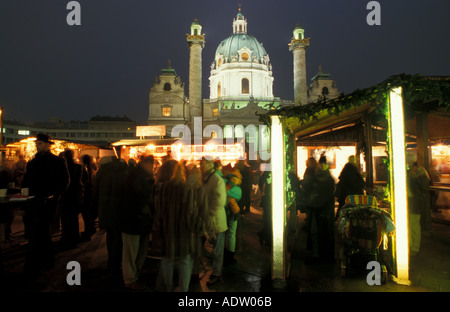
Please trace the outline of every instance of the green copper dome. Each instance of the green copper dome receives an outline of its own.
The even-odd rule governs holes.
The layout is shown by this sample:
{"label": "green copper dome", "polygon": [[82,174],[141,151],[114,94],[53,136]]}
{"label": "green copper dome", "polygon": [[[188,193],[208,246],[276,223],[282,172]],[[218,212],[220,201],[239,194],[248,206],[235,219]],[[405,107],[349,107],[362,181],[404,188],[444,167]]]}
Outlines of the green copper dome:
{"label": "green copper dome", "polygon": [[239,56],[238,51],[244,48],[248,48],[252,51],[251,58],[255,56],[257,57],[257,62],[261,62],[263,60],[261,58],[268,55],[262,44],[253,36],[246,33],[236,33],[221,42],[216,50],[216,55],[218,54],[223,55],[225,62],[231,62],[233,55],[237,57]]}

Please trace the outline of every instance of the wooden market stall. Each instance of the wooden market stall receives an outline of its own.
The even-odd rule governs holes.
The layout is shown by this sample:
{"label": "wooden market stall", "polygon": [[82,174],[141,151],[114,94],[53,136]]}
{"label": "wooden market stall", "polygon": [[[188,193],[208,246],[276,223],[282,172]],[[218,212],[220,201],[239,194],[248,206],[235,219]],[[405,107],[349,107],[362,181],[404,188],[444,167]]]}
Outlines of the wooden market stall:
{"label": "wooden market stall", "polygon": [[[96,161],[103,157],[112,155],[113,151],[108,147],[104,146],[104,144],[97,144],[75,141],[53,139],[54,144],[51,147],[51,152],[56,155],[57,155],[67,148],[74,150],[74,157],[78,159],[85,154],[92,156]],[[36,153],[35,142],[36,138],[32,136],[13,143],[8,144],[3,148],[4,152],[4,160],[7,166],[10,166],[18,160],[20,155],[27,161],[31,160]]]}
{"label": "wooden market stall", "polygon": [[[373,179],[378,177],[374,163],[373,149],[378,146],[385,152],[386,166],[382,175],[387,191],[377,194],[392,215],[397,228],[393,240],[393,274],[397,281],[408,281],[408,270],[409,266],[408,245],[406,182],[407,162],[414,161],[429,170],[430,166],[430,153],[429,146],[450,137],[450,77],[425,77],[418,75],[412,76],[403,74],[390,77],[383,82],[372,87],[333,99],[301,106],[287,107],[271,111],[262,117],[271,128],[272,179],[279,182],[273,184],[273,194],[278,193],[279,197],[273,199],[273,241],[280,245],[273,247],[272,279],[284,279],[288,274],[287,270],[286,229],[288,222],[286,213],[295,201],[289,179],[289,172],[307,159],[297,159],[296,149],[300,146],[311,147],[331,147],[348,146],[352,147],[355,155],[361,155],[362,165],[365,171],[366,186],[374,191],[379,181]],[[408,153],[408,147],[416,148],[413,156]]]}

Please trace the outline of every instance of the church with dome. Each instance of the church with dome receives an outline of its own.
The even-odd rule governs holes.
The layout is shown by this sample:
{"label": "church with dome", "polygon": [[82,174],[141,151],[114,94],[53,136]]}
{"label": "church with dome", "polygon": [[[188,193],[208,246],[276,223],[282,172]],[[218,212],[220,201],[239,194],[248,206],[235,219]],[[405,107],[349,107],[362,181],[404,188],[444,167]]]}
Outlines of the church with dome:
{"label": "church with dome", "polygon": [[[305,38],[304,31],[298,24],[294,29],[292,40],[287,45],[293,56],[293,100],[281,99],[273,94],[273,86],[274,80],[271,61],[268,52],[261,42],[248,32],[248,22],[240,8],[232,23],[232,34],[220,43],[210,64],[209,89],[209,99],[202,99],[202,68],[203,64],[202,51],[205,45],[205,36],[202,32],[202,27],[198,20],[194,20],[186,39],[189,49],[189,73],[188,90],[185,89],[185,85],[169,62],[168,67],[162,70],[161,74],[157,76],[149,94],[149,112],[148,125],[165,125],[167,138],[171,137],[171,129],[178,124],[187,125],[193,129],[195,118],[201,117],[202,129],[210,125],[217,125],[223,129],[222,137],[245,137],[246,128],[250,125],[261,125],[259,115],[264,114],[267,110],[282,106],[303,105],[314,102],[324,97],[331,99],[339,96],[339,92],[334,81],[320,69],[318,73],[312,78],[308,86],[306,75],[306,51],[310,43],[310,38]],[[253,138],[253,143],[258,144],[257,139]]]}

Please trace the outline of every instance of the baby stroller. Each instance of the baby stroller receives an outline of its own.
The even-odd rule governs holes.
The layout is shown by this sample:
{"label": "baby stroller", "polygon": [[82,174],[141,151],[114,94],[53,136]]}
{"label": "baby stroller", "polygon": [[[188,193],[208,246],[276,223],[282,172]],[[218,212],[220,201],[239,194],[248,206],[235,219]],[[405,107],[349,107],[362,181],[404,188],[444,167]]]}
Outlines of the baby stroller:
{"label": "baby stroller", "polygon": [[355,263],[364,264],[364,270],[369,261],[376,261],[381,264],[382,274],[382,282],[384,283],[387,278],[387,269],[380,256],[380,251],[388,249],[389,238],[395,229],[393,222],[389,213],[379,208],[375,197],[368,195],[349,195],[346,199],[345,204],[342,208],[338,217],[337,224],[337,236],[339,244],[339,254],[341,262],[341,277],[345,277],[348,268],[353,267]]}

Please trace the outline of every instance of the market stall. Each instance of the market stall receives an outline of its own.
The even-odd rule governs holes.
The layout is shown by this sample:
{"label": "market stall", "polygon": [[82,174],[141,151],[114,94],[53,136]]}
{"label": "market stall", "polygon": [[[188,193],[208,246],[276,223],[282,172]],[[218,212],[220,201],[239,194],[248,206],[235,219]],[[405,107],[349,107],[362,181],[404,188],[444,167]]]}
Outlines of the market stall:
{"label": "market stall", "polygon": [[[290,184],[289,173],[293,167],[301,170],[305,160],[317,150],[328,153],[337,174],[343,163],[341,154],[355,154],[363,169],[367,188],[376,191],[378,179],[384,181],[385,189],[377,194],[393,217],[396,227],[392,246],[393,269],[392,273],[398,282],[407,282],[409,277],[408,234],[406,184],[407,161],[416,161],[422,166],[429,170],[429,146],[435,142],[449,136],[448,124],[450,124],[450,77],[429,77],[402,75],[396,75],[373,87],[356,91],[348,95],[342,95],[337,99],[300,106],[277,109],[262,117],[271,128],[271,146],[273,182],[273,193],[282,194],[273,198],[273,278],[285,278],[288,273],[286,269],[286,227],[288,223],[286,213],[295,200]],[[386,165],[377,172],[379,163]],[[298,177],[304,173],[297,171]],[[415,147],[414,151],[407,147]]]}
{"label": "market stall", "polygon": [[[91,156],[96,160],[98,160],[103,157],[112,155],[113,151],[109,148],[75,141],[59,140],[51,140],[55,143],[51,145],[51,152],[57,156],[67,148],[73,150],[75,159],[79,159],[82,155],[87,154]],[[11,165],[17,161],[20,155],[27,161],[31,160],[37,152],[35,145],[36,137],[29,137],[16,142],[8,144],[4,147],[4,158],[6,165]]]}
{"label": "market stall", "polygon": [[197,142],[186,142],[180,139],[143,139],[123,140],[112,143],[111,145],[114,149],[117,156],[128,162],[130,159],[139,160],[143,156],[153,155],[156,160],[160,163],[166,156],[178,160],[184,160],[188,163],[197,161],[206,156],[210,156],[216,159],[221,159],[222,165],[233,164],[239,159],[244,159],[245,155],[245,146],[238,140],[233,139],[231,143],[223,139],[203,139],[199,145]]}

